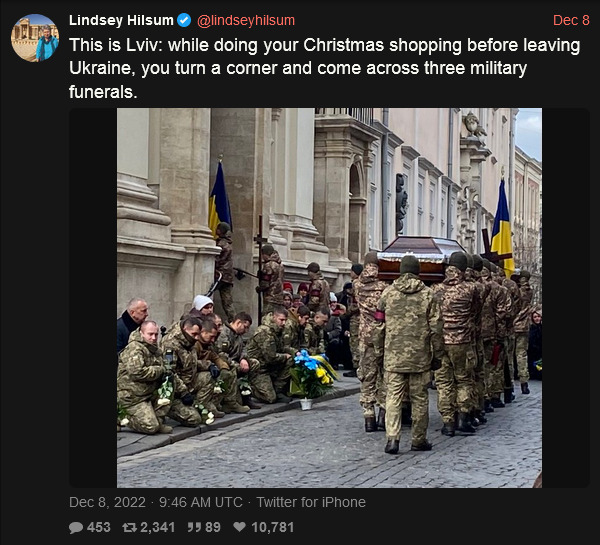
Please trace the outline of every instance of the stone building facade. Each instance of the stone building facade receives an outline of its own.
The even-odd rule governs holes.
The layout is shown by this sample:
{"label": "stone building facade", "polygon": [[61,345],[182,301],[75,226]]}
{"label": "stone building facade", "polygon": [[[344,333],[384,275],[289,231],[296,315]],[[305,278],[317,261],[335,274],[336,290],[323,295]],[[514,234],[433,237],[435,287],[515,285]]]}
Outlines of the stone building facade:
{"label": "stone building facade", "polygon": [[[260,231],[279,252],[285,266],[285,279],[294,285],[307,280],[306,265],[313,260],[319,263],[333,290],[339,291],[348,279],[352,263],[360,262],[367,250],[382,250],[397,237],[396,176],[402,174],[408,196],[403,235],[430,235],[456,239],[469,251],[483,252],[481,229],[486,226],[490,234],[497,203],[501,168],[513,195],[514,150],[513,131],[516,109],[434,108],[181,108],[117,109],[117,317],[131,297],[143,297],[149,302],[151,318],[166,326],[188,309],[195,295],[207,292],[213,278],[213,263],[218,251],[208,226],[208,201],[220,156],[232,213],[234,266],[255,273],[258,262],[258,248],[253,239]],[[257,315],[256,281],[248,276],[236,281],[233,291],[235,308]],[[219,295],[215,296],[215,309],[219,312]]]}
{"label": "stone building facade", "polygon": [[[15,24],[11,33],[11,40],[15,41],[22,40],[32,40],[37,41],[43,34],[42,28],[44,24],[31,24],[29,18],[22,18],[17,25]],[[52,35],[59,39],[59,32],[57,26],[54,24],[49,24]]]}

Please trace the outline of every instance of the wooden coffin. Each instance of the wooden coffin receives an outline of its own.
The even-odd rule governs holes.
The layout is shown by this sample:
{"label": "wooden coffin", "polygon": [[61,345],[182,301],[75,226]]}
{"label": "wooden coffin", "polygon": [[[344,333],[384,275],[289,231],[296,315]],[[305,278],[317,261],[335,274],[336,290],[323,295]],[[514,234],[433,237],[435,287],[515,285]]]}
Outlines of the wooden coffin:
{"label": "wooden coffin", "polygon": [[414,254],[420,262],[421,266],[420,278],[427,284],[440,282],[444,280],[444,264],[447,264],[451,254],[456,251],[466,251],[456,240],[426,236],[404,236],[400,235],[381,252],[378,252],[379,272],[379,278],[391,282],[399,276],[400,263],[403,256],[408,253]]}

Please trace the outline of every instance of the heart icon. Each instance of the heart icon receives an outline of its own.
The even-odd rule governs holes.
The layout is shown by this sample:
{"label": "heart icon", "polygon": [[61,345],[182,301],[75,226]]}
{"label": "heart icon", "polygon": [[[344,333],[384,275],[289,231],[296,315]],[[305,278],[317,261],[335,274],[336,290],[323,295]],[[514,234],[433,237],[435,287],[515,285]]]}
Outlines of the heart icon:
{"label": "heart icon", "polygon": [[239,532],[240,532],[246,527],[246,523],[244,522],[234,522],[233,525],[235,529]]}

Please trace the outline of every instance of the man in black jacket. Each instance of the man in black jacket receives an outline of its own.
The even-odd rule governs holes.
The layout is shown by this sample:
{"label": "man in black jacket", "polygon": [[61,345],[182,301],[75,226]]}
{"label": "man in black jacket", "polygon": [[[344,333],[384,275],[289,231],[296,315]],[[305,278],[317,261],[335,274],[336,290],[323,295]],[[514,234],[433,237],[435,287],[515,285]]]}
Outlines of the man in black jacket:
{"label": "man in black jacket", "polygon": [[146,319],[148,315],[148,305],[146,301],[140,298],[134,298],[129,301],[126,309],[117,321],[117,365],[118,363],[118,356],[128,343],[130,334],[140,326]]}

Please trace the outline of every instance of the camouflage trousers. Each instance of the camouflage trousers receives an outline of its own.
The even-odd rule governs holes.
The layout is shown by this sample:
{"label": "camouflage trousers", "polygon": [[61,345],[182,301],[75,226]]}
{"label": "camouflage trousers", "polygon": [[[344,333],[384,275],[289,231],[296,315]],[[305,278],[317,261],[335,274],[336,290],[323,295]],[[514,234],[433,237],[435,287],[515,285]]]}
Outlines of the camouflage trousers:
{"label": "camouflage trousers", "polygon": [[[486,386],[486,399],[499,398],[503,392],[504,388],[504,363],[505,357],[503,340],[496,341],[493,339],[484,339],[484,347]],[[497,364],[495,366],[492,361],[493,355],[493,350],[497,341],[500,345],[500,351]]]}
{"label": "camouflage trousers", "polygon": [[456,410],[462,413],[469,413],[472,407],[474,382],[473,378],[476,361],[476,354],[472,343],[466,343],[455,345],[445,345],[446,355],[442,360],[441,368],[435,371],[435,377],[438,396],[438,408],[444,423],[454,423]]}
{"label": "camouflage trousers", "polygon": [[365,417],[375,415],[375,405],[385,409],[386,403],[386,391],[383,373],[383,356],[377,357],[375,354],[373,345],[369,343],[364,346],[357,371],[357,376],[361,384],[359,402],[363,409],[363,413]]}
{"label": "camouflage trousers", "polygon": [[505,375],[504,388],[508,389],[513,387],[514,368],[515,354],[515,334],[511,333],[506,337],[505,344],[506,353],[505,356],[504,364],[507,369],[505,371]]}
{"label": "camouflage trousers", "polygon": [[235,314],[233,303],[233,299],[232,295],[233,285],[225,282],[220,281],[218,285],[217,289],[219,293],[222,307],[227,317],[228,322],[232,324]]}
{"label": "camouflage trousers", "polygon": [[516,358],[519,380],[521,383],[528,382],[530,377],[528,369],[527,354],[529,338],[528,333],[519,333],[515,335],[515,348]]}
{"label": "camouflage trousers", "polygon": [[429,395],[427,385],[430,379],[430,372],[416,373],[399,373],[384,371],[384,379],[386,386],[385,423],[387,439],[400,440],[401,428],[402,404],[406,401],[408,388],[410,388],[410,400],[412,407],[412,444],[417,445],[423,443],[427,438],[427,432],[429,421]]}
{"label": "camouflage trousers", "polygon": [[473,395],[473,408],[476,410],[483,409],[486,394],[485,377],[485,354],[483,340],[478,335],[475,341],[474,348],[476,355],[476,364],[473,373],[474,384]]}
{"label": "camouflage trousers", "polygon": [[224,400],[225,404],[234,403],[236,399],[239,404],[242,404],[242,398],[238,380],[243,377],[247,377],[250,388],[253,393],[255,392],[257,388],[255,383],[259,373],[260,368],[260,364],[258,360],[253,358],[247,358],[249,369],[247,373],[242,372],[238,362],[232,362],[230,365],[236,374],[236,386],[232,389],[234,393],[228,392]]}
{"label": "camouflage trousers", "polygon": [[154,396],[151,400],[143,401],[126,408],[128,414],[127,418],[129,421],[127,426],[137,432],[145,434],[156,434],[163,423],[165,417],[169,411],[170,405],[157,406],[158,396]]}
{"label": "camouflage trousers", "polygon": [[252,388],[254,397],[259,400],[268,403],[274,403],[279,393],[287,395],[289,387],[290,377],[290,370],[293,364],[294,359],[290,357],[283,363],[260,363],[258,371],[252,384]]}
{"label": "camouflage trousers", "polygon": [[350,335],[349,340],[350,352],[351,350],[353,368],[358,369],[360,360],[359,341],[359,318],[351,317],[349,324],[349,331]]}

